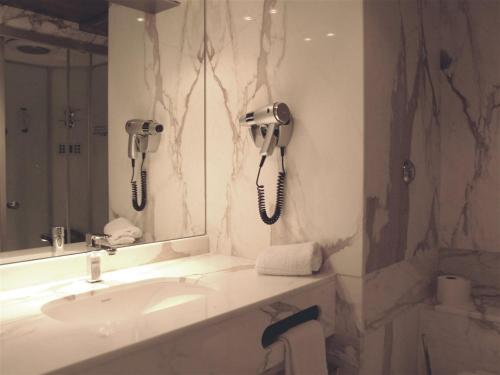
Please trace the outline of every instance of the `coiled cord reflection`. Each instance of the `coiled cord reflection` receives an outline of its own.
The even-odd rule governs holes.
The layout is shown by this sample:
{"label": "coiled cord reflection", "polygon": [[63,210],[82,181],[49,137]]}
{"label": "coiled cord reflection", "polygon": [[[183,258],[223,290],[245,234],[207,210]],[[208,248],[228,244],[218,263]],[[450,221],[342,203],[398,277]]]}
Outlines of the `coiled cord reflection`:
{"label": "coiled cord reflection", "polygon": [[141,186],[141,201],[142,202],[138,203],[138,190],[137,183],[134,179],[135,160],[132,158],[132,176],[131,180],[132,192],[132,202],[133,208],[137,211],[143,211],[146,206],[147,202],[147,171],[143,170],[144,163],[145,159],[145,153],[143,153],[142,156],[141,170],[140,174]]}

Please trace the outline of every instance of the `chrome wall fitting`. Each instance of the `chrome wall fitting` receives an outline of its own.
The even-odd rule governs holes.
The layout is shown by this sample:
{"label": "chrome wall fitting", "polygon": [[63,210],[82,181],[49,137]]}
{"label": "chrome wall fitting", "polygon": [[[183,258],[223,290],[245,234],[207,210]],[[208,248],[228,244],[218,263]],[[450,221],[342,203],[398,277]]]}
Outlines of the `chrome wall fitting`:
{"label": "chrome wall fitting", "polygon": [[408,159],[403,162],[402,167],[402,178],[404,182],[408,185],[415,179],[416,174],[416,170],[414,165],[412,161]]}

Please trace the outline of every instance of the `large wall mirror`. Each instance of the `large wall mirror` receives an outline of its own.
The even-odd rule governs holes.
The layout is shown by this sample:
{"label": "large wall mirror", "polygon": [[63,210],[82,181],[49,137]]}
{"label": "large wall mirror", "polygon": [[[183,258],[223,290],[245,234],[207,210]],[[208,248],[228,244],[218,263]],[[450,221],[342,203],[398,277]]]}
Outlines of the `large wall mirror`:
{"label": "large wall mirror", "polygon": [[93,0],[0,0],[0,262],[5,263],[87,251],[86,234],[104,234],[102,241],[117,247],[201,235],[205,233],[204,92],[204,0]]}

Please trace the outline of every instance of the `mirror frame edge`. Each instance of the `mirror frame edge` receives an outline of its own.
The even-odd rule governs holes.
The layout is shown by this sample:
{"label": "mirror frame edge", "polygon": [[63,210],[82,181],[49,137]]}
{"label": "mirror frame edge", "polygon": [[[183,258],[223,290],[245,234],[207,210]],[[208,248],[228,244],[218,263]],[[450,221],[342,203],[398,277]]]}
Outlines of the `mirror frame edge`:
{"label": "mirror frame edge", "polygon": [[[7,200],[6,193],[6,143],[5,137],[0,137],[0,155],[3,155],[0,158],[0,252],[3,252],[3,250],[6,245],[5,241],[6,237],[6,227],[7,223],[6,218],[6,204]],[[4,47],[4,37],[0,35],[0,134],[5,134],[6,127],[5,110],[5,70]]]}

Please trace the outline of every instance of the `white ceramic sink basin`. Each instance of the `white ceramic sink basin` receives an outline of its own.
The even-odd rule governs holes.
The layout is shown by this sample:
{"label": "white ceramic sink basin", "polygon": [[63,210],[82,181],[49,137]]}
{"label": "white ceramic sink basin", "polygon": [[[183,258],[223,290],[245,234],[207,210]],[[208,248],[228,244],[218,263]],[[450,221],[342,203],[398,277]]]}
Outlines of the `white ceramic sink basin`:
{"label": "white ceramic sink basin", "polygon": [[211,292],[210,288],[173,281],[166,279],[151,279],[143,281],[126,284],[68,296],[47,303],[41,308],[44,314],[56,320],[72,323],[96,323],[125,320],[165,309],[192,301],[203,297]]}

